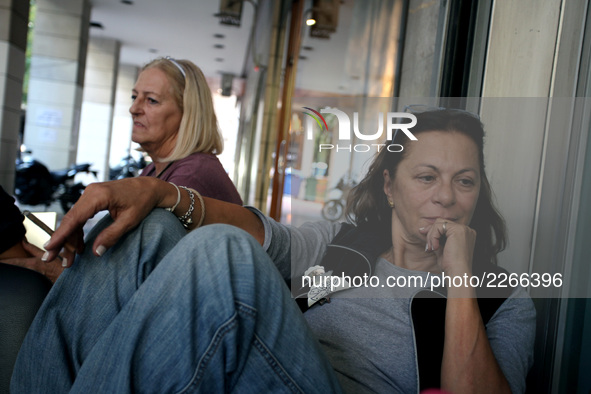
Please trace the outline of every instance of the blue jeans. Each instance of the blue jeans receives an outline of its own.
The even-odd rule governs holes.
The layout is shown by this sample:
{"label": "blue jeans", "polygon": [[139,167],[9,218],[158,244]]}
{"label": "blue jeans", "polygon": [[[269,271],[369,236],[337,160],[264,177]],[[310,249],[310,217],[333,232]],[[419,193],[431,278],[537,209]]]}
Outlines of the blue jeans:
{"label": "blue jeans", "polygon": [[[240,229],[225,225],[210,225],[187,234],[174,216],[162,210],[154,210],[143,222],[99,259],[88,250],[60,278],[44,302],[29,331],[18,357],[11,383],[12,393],[65,392],[95,392],[114,393],[137,392],[235,392],[246,393],[287,392],[341,392],[332,368],[291,297],[289,291],[270,258],[252,237]],[[93,229],[87,242],[91,246],[95,234],[111,222],[108,217]]]}

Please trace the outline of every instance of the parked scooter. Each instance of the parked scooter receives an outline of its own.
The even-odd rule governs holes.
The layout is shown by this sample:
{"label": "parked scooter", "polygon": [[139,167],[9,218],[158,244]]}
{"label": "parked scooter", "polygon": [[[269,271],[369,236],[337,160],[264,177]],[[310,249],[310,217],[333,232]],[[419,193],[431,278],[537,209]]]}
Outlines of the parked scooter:
{"label": "parked scooter", "polygon": [[140,172],[147,164],[144,155],[140,157],[139,161],[135,159],[132,155],[128,155],[121,160],[118,165],[110,168],[109,175],[109,180],[113,180],[126,178],[133,177],[137,176]]}
{"label": "parked scooter", "polygon": [[82,194],[86,186],[80,182],[74,183],[74,176],[79,173],[88,173],[97,176],[97,171],[90,170],[91,163],[75,164],[66,169],[58,171],[49,171],[47,167],[42,163],[28,155],[21,159],[17,159],[16,164],[15,195],[19,203],[29,205],[43,205],[48,206],[58,200],[65,214],[72,207]]}
{"label": "parked scooter", "polygon": [[345,211],[346,201],[349,193],[356,185],[357,187],[357,182],[345,175],[339,181],[336,187],[331,190],[338,190],[341,192],[339,198],[334,198],[329,200],[325,202],[321,211],[322,217],[326,220],[332,221],[336,221],[340,219],[343,215]]}

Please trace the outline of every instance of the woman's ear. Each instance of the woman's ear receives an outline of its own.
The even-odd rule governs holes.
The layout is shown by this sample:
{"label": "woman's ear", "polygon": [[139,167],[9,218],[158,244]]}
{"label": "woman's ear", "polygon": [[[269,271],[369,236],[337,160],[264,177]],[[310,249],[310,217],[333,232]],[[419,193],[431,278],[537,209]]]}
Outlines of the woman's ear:
{"label": "woman's ear", "polygon": [[384,184],[383,189],[388,201],[392,201],[392,184],[393,182],[387,169],[386,168],[383,172]]}

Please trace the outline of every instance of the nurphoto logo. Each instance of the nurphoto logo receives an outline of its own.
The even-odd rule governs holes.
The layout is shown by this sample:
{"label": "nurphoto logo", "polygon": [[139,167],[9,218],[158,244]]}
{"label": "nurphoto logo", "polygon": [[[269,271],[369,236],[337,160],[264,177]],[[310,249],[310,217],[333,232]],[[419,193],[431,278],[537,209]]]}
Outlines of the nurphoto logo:
{"label": "nurphoto logo", "polygon": [[[328,126],[326,120],[322,114],[331,114],[335,116],[338,123],[338,144],[329,144],[323,143],[319,144],[319,151],[326,150],[365,152],[370,151],[372,147],[376,147],[378,152],[384,147],[391,152],[401,152],[403,149],[403,145],[391,143],[398,130],[402,131],[410,140],[416,141],[417,139],[409,129],[415,126],[417,122],[416,115],[404,112],[388,112],[385,114],[386,118],[386,139],[387,143],[377,143],[381,138],[384,131],[384,113],[378,113],[378,128],[376,132],[367,134],[360,131],[359,124],[359,112],[353,112],[353,127],[351,127],[350,117],[344,112],[335,108],[322,108],[319,112],[309,107],[302,107],[310,112],[302,112],[308,116],[306,124],[306,139],[311,140],[314,138],[313,133],[313,125],[312,120],[315,120],[320,130],[328,131]],[[352,134],[358,139],[364,141],[375,141],[376,143],[371,143],[351,144]],[[404,119],[410,119],[410,122],[404,123],[399,123]]]}

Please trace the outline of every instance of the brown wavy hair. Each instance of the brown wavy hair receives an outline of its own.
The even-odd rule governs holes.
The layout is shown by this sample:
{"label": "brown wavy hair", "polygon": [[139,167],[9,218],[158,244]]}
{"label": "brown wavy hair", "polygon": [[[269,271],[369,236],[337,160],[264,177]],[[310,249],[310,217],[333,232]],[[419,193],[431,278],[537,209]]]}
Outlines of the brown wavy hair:
{"label": "brown wavy hair", "polygon": [[[465,111],[452,109],[439,109],[415,114],[418,123],[410,131],[415,135],[428,131],[459,132],[471,138],[476,144],[478,149],[481,183],[480,193],[470,225],[477,233],[474,256],[474,263],[496,263],[496,255],[506,247],[506,229],[504,220],[494,205],[492,191],[485,170],[483,149],[484,141],[484,127],[480,120],[474,115]],[[347,202],[346,214],[349,221],[359,226],[371,225],[385,231],[391,232],[392,213],[383,189],[383,172],[387,169],[391,176],[395,176],[398,164],[406,157],[406,150],[399,152],[390,152],[385,146],[377,155],[371,165],[366,176],[350,193]],[[404,146],[410,141],[403,132],[398,132],[388,144],[396,144]],[[391,149],[395,151],[400,149]]]}

